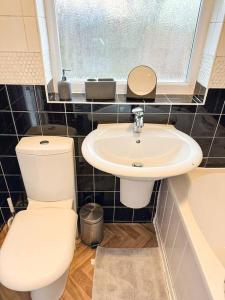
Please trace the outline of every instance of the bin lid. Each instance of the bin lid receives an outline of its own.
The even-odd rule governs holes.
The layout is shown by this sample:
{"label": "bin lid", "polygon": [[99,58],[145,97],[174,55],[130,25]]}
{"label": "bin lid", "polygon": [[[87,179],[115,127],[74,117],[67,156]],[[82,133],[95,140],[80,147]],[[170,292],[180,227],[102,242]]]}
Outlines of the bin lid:
{"label": "bin lid", "polygon": [[83,221],[87,223],[91,223],[91,224],[99,222],[103,217],[103,209],[99,204],[93,203],[88,203],[81,208],[80,213],[80,217]]}

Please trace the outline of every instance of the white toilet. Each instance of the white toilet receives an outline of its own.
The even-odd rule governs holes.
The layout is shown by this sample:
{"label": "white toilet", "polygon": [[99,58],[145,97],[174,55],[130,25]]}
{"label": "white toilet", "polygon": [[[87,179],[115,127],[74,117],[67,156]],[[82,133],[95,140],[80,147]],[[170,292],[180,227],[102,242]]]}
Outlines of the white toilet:
{"label": "white toilet", "polygon": [[16,152],[19,163],[28,198],[28,209],[17,213],[2,246],[0,250],[0,282],[5,286],[10,289],[18,291],[30,291],[33,300],[58,300],[64,291],[69,267],[74,254],[77,223],[74,171],[74,147],[73,139],[65,137],[39,136],[22,138],[16,147]]}

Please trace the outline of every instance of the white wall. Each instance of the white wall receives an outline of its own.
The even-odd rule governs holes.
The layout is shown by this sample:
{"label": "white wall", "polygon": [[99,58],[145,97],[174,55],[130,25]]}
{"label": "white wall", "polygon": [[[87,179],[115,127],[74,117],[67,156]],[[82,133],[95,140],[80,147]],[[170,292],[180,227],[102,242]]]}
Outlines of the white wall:
{"label": "white wall", "polygon": [[[48,57],[43,49],[43,39],[48,42],[46,38],[46,27],[45,18],[43,15],[39,15],[38,11],[41,10],[41,6],[42,0],[1,0],[0,5],[0,84],[6,83],[9,84],[45,84],[51,75],[49,69],[45,70],[44,66],[48,66]],[[39,30],[40,23],[41,25],[41,32],[43,33],[40,39]],[[37,3],[37,10],[36,7],[36,1]]]}
{"label": "white wall", "polygon": [[225,88],[225,20],[224,20],[222,29],[219,43],[215,57],[214,63],[212,71],[210,80],[209,87],[214,88]]}
{"label": "white wall", "polygon": [[198,77],[198,81],[205,87],[214,87],[221,88],[225,87],[225,81],[224,76],[225,72],[224,68],[225,64],[224,50],[223,52],[223,56],[222,60],[217,52],[219,42],[222,37],[221,35],[225,34],[222,30],[224,20],[225,4],[224,0],[215,0],[214,8],[212,13],[204,49],[201,63]]}
{"label": "white wall", "polygon": [[[1,0],[0,5],[0,84],[47,84],[52,78],[49,54],[49,47],[45,13],[43,4],[44,0]],[[225,53],[224,46],[225,42],[224,13],[225,5],[224,0],[215,0],[215,4],[209,26],[208,35],[205,45],[199,73],[198,80],[204,87],[225,88]],[[221,28],[223,27],[222,33],[220,38]],[[217,46],[220,39],[219,47]]]}

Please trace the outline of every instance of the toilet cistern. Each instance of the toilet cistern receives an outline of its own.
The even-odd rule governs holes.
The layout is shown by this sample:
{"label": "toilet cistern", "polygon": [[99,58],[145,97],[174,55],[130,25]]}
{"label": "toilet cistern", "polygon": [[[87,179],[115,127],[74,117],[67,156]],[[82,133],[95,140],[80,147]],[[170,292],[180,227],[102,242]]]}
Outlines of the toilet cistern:
{"label": "toilet cistern", "polygon": [[132,113],[135,115],[134,120],[134,126],[133,128],[135,133],[140,133],[142,129],[142,128],[144,125],[144,119],[143,121],[144,114],[143,109],[141,107],[137,107],[133,109],[132,108]]}

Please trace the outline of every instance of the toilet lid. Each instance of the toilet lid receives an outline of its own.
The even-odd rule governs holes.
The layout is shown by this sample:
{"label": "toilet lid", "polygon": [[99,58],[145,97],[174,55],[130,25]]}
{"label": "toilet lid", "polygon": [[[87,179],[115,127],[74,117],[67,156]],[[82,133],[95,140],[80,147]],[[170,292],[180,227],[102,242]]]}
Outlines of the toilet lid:
{"label": "toilet lid", "polygon": [[41,288],[52,283],[60,277],[68,268],[72,260],[74,252],[77,221],[77,215],[72,209],[52,208],[45,208],[43,209],[32,209],[19,212],[16,216],[11,226],[3,244],[0,250],[0,282],[8,288],[19,291],[30,291]]}

